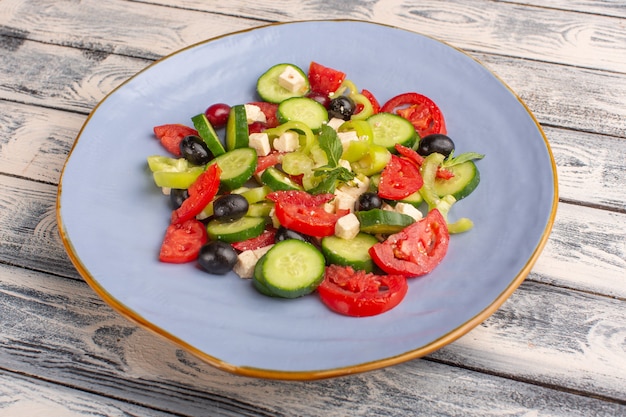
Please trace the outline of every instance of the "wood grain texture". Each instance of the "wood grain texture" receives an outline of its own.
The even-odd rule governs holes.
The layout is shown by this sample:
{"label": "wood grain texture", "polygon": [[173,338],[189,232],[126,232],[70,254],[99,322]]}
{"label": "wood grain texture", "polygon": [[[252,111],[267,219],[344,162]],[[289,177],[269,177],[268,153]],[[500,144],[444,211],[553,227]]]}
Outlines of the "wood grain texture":
{"label": "wood grain texture", "polygon": [[[593,383],[582,380],[562,381],[564,361],[556,360],[563,349],[558,346],[569,329],[573,331],[566,336],[573,346],[564,350],[574,357],[572,373],[587,369],[576,345],[581,333],[593,328],[591,336],[580,339],[594,341],[587,346],[585,356],[606,358],[604,350],[611,341],[612,320],[621,320],[625,313],[616,304],[601,298],[581,295],[574,296],[578,306],[585,307],[579,315],[591,317],[590,309],[595,306],[603,312],[595,314],[594,321],[582,326],[564,314],[555,323],[557,329],[546,323],[545,317],[560,310],[562,302],[569,302],[569,293],[537,291],[536,286],[523,285],[512,301],[504,306],[501,313],[432,357],[439,362],[460,362],[460,367],[424,360],[416,360],[382,370],[334,379],[310,382],[287,382],[259,380],[226,374],[203,363],[161,338],[131,324],[109,309],[84,283],[0,265],[0,310],[4,325],[0,329],[0,361],[3,369],[26,374],[34,373],[76,389],[99,392],[111,397],[183,415],[232,415],[318,416],[321,409],[331,416],[365,415],[372,416],[440,415],[493,416],[509,415],[608,416],[626,412],[625,406],[556,390],[541,388],[535,385],[543,380],[568,386],[575,390],[597,392],[604,396],[617,395],[616,401],[624,395],[623,387],[614,387],[625,375],[618,366],[612,370],[606,365],[606,377]],[[468,365],[478,369],[483,366],[492,372],[506,374],[517,365],[507,353],[511,348],[520,349],[530,357],[537,355],[525,376],[533,385],[466,369]],[[532,306],[545,307],[552,300],[551,309],[539,311]],[[541,361],[549,359],[556,361],[548,366]],[[613,343],[619,343],[619,335],[613,335]]]}
{"label": "wood grain texture", "polygon": [[580,12],[626,18],[626,6],[622,0],[550,0],[547,4],[545,0],[494,0],[508,3],[512,3],[522,5],[531,5],[539,7]]}
{"label": "wood grain texture", "polygon": [[5,417],[78,417],[82,416],[105,417],[151,416],[158,417],[164,417],[171,416],[171,414],[121,401],[72,389],[59,385],[0,370],[0,414]]}

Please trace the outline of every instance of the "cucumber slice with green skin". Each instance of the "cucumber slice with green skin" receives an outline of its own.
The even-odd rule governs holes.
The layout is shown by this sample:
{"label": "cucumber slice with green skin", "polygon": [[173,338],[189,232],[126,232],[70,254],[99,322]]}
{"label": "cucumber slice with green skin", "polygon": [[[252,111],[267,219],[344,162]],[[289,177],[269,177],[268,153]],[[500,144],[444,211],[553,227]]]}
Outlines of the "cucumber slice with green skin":
{"label": "cucumber slice with green skin", "polygon": [[231,107],[230,113],[227,121],[225,141],[227,150],[232,150],[249,146],[249,132],[246,111],[244,105],[236,105]]}
{"label": "cucumber slice with green skin", "polygon": [[373,143],[387,148],[390,152],[395,153],[395,145],[398,144],[408,147],[412,147],[418,138],[418,136],[411,122],[397,115],[390,113],[378,113],[366,119],[372,128],[373,134]]}
{"label": "cucumber slice with green skin", "polygon": [[282,101],[279,105],[277,111],[277,116],[280,123],[285,123],[289,121],[298,121],[305,124],[315,133],[319,131],[324,124],[328,122],[328,113],[325,107],[315,100],[305,97],[295,97]]}
{"label": "cucumber slice with green skin", "polygon": [[446,180],[436,177],[433,188],[434,192],[440,197],[447,195],[452,195],[457,201],[468,196],[478,185],[480,181],[480,177],[478,169],[473,161],[467,161],[457,165],[445,167],[455,175],[451,178]]}
{"label": "cucumber slice with green skin", "polygon": [[388,210],[378,209],[371,209],[373,210],[362,211],[358,211],[355,213],[360,223],[360,231],[371,234],[391,234],[396,233],[415,222],[415,219],[410,216],[400,213]]}
{"label": "cucumber slice with green skin", "polygon": [[[310,86],[307,76],[302,69],[292,64],[282,63],[273,66],[258,78],[257,83],[257,92],[262,100],[272,103],[279,103],[292,97],[299,97],[303,96],[309,92]],[[291,67],[299,73],[305,80],[304,85],[300,90],[293,92],[280,85],[279,80],[280,75],[289,67]]]}
{"label": "cucumber slice with green skin", "polygon": [[258,160],[256,151],[252,148],[239,148],[227,152],[215,158],[211,163],[217,163],[221,170],[220,178],[221,186],[227,190],[233,190],[239,188],[251,178],[256,169]]}
{"label": "cucumber slice with green skin", "polygon": [[297,298],[313,292],[324,278],[325,268],[325,260],[323,254],[314,246],[310,243],[294,239],[289,239],[277,243],[262,257],[255,269],[254,279],[271,295],[284,298]]}
{"label": "cucumber slice with green skin", "polygon": [[264,201],[260,202],[257,202],[249,205],[248,212],[247,210],[246,216],[259,217],[269,217],[272,210],[274,206],[274,203],[269,201]]}
{"label": "cucumber slice with green skin", "polygon": [[401,200],[399,202],[407,203],[412,205],[417,208],[423,203],[423,198],[419,191],[417,191],[412,194]]}
{"label": "cucumber slice with green skin", "polygon": [[207,145],[209,149],[214,156],[218,156],[223,154],[226,152],[222,144],[219,139],[215,130],[209,121],[204,113],[192,117],[192,121],[199,135]]}
{"label": "cucumber slice with green skin", "polygon": [[293,181],[285,174],[279,170],[273,167],[268,167],[270,168],[265,169],[261,175],[261,181],[266,185],[273,191],[288,190],[300,190],[303,188]]}
{"label": "cucumber slice with green skin", "polygon": [[265,228],[266,220],[262,217],[251,217],[245,216],[233,221],[228,221],[212,220],[206,225],[207,232],[211,240],[218,240],[229,243],[239,242],[242,241],[259,236]]}
{"label": "cucumber slice with green skin", "polygon": [[378,243],[378,239],[371,235],[366,233],[360,233],[352,239],[345,239],[335,236],[330,236],[322,238],[321,246],[322,252],[329,264],[334,264],[350,266],[355,269],[362,270],[368,272],[372,272],[374,267],[374,262],[369,254],[369,250],[374,244]]}
{"label": "cucumber slice with green skin", "polygon": [[264,256],[256,262],[258,263],[255,266],[254,272],[252,280],[254,288],[260,293],[266,296],[273,297],[278,297],[273,294],[267,286],[262,275],[262,269],[266,258]]}

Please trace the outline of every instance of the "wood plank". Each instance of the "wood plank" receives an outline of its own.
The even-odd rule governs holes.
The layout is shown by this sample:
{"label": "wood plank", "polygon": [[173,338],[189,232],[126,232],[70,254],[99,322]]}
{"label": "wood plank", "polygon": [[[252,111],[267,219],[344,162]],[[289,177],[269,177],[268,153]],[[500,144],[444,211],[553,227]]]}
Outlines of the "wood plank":
{"label": "wood plank", "polygon": [[[472,54],[509,85],[525,102],[543,124],[602,134],[626,137],[626,75],[578,68],[568,67],[493,55]],[[152,61],[115,55],[98,56],[95,60],[93,55],[77,49],[25,41],[10,54],[0,56],[0,99],[85,113],[90,111],[104,96],[128,78],[147,66]],[[590,123],[590,120],[604,120],[604,123]],[[605,85],[612,85],[608,92]]]}
{"label": "wood plank", "polygon": [[565,10],[582,13],[594,14],[626,18],[626,8],[624,4],[621,0],[551,0],[548,4],[543,0],[494,0],[497,1],[525,5],[531,5],[539,7],[546,7],[561,10]]}
{"label": "wood plank", "polygon": [[[110,397],[182,415],[285,415],[318,416],[321,410],[328,416],[367,415],[375,416],[450,415],[461,413],[466,416],[505,415],[513,410],[520,415],[587,416],[611,416],[626,413],[626,405],[546,388],[540,385],[561,384],[581,393],[595,393],[602,398],[614,396],[616,400],[624,396],[624,384],[616,388],[614,381],[623,381],[625,375],[618,366],[600,365],[604,375],[591,375],[591,380],[571,377],[581,371],[587,377],[592,373],[583,360],[608,360],[607,343],[619,343],[619,334],[612,339],[610,332],[625,314],[622,304],[605,298],[536,288],[525,284],[494,318],[448,347],[430,360],[414,360],[386,369],[335,379],[304,383],[260,380],[226,374],[200,362],[167,341],[131,324],[104,305],[84,283],[0,264],[0,314],[3,318],[0,336],[0,362],[4,369],[27,375],[33,373],[47,379],[82,390],[99,392]],[[516,367],[532,384],[440,363],[444,361],[458,361],[503,374]],[[582,311],[575,316],[560,314],[554,330],[545,316],[577,307]],[[563,345],[561,336],[569,330],[566,340],[593,340],[583,349]],[[533,342],[535,356],[526,367],[519,366],[519,356],[529,355]],[[544,365],[560,355],[576,358],[569,367],[565,360],[556,360],[554,366]],[[539,297],[541,308],[551,301],[550,308],[541,311],[532,307]],[[594,321],[580,322],[576,320],[592,317]],[[591,337],[583,333],[592,329]]]}
{"label": "wood plank", "polygon": [[[609,71],[626,72],[626,30],[619,18],[502,2],[469,0],[450,2],[443,2],[436,0],[411,0],[361,1],[358,5],[348,4],[340,0],[308,0],[300,2],[284,2],[276,0],[264,0],[251,3],[245,0],[235,0],[227,2],[207,2],[200,0],[185,0],[177,3],[179,7],[194,10],[275,21],[284,21],[300,20],[304,14],[309,19],[342,19],[349,18],[367,20],[396,26],[433,36],[463,49],[590,68],[604,69]],[[19,27],[19,15],[14,15],[5,25]],[[168,0],[141,0],[146,3],[168,5]],[[619,3],[612,8],[620,9]]]}
{"label": "wood plank", "polygon": [[147,415],[158,417],[173,416],[169,413],[165,413],[152,409],[105,397],[94,395],[55,384],[0,370],[0,384],[2,388],[0,395],[0,414],[7,417],[16,416],[43,416],[66,417],[95,416],[121,417]]}
{"label": "wood plank", "polygon": [[[623,279],[623,272],[626,268],[626,213],[617,213],[569,204],[561,203],[558,207],[557,215],[552,234],[535,267],[534,279],[563,286],[626,299],[626,286]],[[77,274],[64,251],[58,232],[55,209],[56,199],[56,186],[0,175],[0,262],[12,263],[24,267],[78,279]]]}

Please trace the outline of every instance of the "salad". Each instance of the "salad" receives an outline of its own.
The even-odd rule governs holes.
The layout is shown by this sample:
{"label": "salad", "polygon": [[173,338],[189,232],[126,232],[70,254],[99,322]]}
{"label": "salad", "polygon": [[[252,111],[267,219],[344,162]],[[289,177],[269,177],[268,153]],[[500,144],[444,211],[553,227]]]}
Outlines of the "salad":
{"label": "salad", "polygon": [[466,217],[450,223],[447,215],[455,202],[470,195],[481,179],[475,162],[484,156],[471,152],[454,155],[455,145],[448,134],[443,113],[431,99],[414,91],[400,94],[381,104],[369,90],[360,90],[341,71],[312,61],[307,72],[291,63],[276,64],[258,77],[255,101],[231,105],[217,102],[190,119],[194,127],[178,124],[154,126],[154,134],[169,154],[149,156],[147,161],[155,183],[168,196],[173,212],[158,255],[162,263],[197,263],[207,272],[220,275],[231,271],[249,280],[259,293],[271,297],[294,298],[315,294],[332,311],[351,316],[373,316],[397,307],[407,292],[409,279],[428,274],[444,259],[451,234],[469,231],[474,225]]}

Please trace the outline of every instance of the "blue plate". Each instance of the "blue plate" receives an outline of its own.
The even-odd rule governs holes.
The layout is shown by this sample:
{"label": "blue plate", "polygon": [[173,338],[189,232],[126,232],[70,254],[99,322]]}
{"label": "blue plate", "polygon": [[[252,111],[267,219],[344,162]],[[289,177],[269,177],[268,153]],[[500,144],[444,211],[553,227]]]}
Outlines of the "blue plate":
{"label": "blue plate", "polygon": [[[65,165],[58,194],[58,218],[62,239],[76,268],[95,291],[124,316],[182,346],[218,368],[249,376],[286,379],[313,379],[367,371],[423,356],[459,338],[493,313],[526,277],[547,240],[554,220],[557,201],[556,168],[549,146],[536,120],[519,98],[501,81],[473,58],[446,44],[419,34],[383,25],[354,21],[314,21],[270,25],[217,38],[188,47],[152,64],[109,94],[94,110],[83,127]],[[381,103],[401,92],[417,91],[436,101],[445,115],[449,135],[457,142],[457,153],[471,151],[487,154],[478,164],[482,181],[474,193],[454,206],[450,218],[470,217],[476,225],[469,233],[452,236],[447,257],[429,276],[410,280],[408,295],[398,307],[387,313],[369,318],[351,318],[332,313],[313,295],[294,300],[272,299],[256,293],[250,282],[234,275],[212,276],[191,265],[160,264],[156,258],[171,214],[166,199],[154,185],[146,164],[147,156],[166,153],[152,134],[153,126],[168,123],[191,124],[190,118],[214,102],[241,103],[255,100],[256,78],[273,64],[289,62],[306,69],[312,60],[343,71],[357,86],[372,91]]]}

